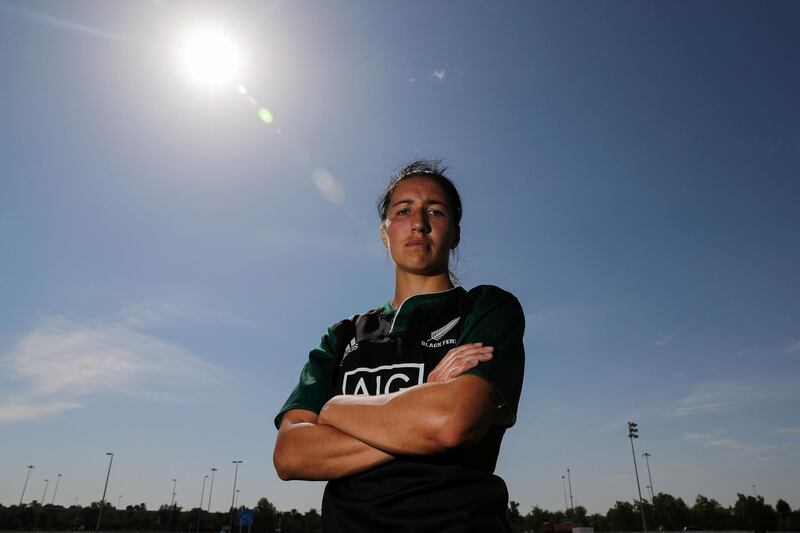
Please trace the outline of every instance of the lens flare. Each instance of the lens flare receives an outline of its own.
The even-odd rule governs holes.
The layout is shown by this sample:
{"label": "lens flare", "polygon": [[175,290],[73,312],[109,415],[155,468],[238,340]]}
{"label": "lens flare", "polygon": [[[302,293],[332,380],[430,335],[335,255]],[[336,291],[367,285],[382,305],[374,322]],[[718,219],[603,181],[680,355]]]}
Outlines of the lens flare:
{"label": "lens flare", "polygon": [[270,124],[275,120],[272,114],[267,108],[261,107],[258,111],[258,115],[261,120],[268,124]]}
{"label": "lens flare", "polygon": [[325,199],[332,203],[340,203],[344,200],[345,192],[341,183],[336,180],[329,171],[323,168],[317,168],[312,175],[312,181]]}

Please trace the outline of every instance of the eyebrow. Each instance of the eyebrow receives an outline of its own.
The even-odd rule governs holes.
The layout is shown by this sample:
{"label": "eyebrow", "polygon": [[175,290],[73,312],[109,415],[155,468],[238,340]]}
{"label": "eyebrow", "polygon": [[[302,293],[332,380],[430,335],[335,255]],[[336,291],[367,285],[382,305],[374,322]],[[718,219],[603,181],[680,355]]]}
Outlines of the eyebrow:
{"label": "eyebrow", "polygon": [[[443,201],[435,199],[430,199],[423,202],[427,205],[441,205],[445,207],[448,207],[446,203]],[[401,204],[413,204],[415,200],[409,199],[402,199],[395,202],[390,206],[393,207],[397,206]]]}

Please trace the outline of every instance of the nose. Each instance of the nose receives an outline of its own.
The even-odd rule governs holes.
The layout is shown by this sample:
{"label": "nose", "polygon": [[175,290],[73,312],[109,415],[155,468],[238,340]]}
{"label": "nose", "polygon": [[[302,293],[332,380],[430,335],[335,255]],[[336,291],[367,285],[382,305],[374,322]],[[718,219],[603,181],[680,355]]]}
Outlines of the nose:
{"label": "nose", "polygon": [[424,210],[417,212],[412,223],[412,231],[418,231],[422,233],[430,233],[430,227],[428,219],[427,214]]}

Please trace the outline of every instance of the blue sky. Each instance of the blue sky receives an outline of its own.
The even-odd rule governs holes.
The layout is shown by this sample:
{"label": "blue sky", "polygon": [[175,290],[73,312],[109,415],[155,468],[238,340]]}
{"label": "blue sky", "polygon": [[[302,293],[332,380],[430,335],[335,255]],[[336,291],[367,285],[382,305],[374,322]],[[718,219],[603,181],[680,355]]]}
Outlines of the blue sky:
{"label": "blue sky", "polygon": [[[169,502],[175,477],[179,505],[198,506],[203,477],[215,465],[214,509],[230,506],[234,459],[244,460],[239,471],[240,503],[251,505],[264,495],[280,509],[319,507],[322,483],[279,482],[271,464],[273,417],[292,387],[307,353],[330,323],[386,302],[393,293],[392,268],[380,244],[374,202],[393,169],[415,157],[444,157],[465,201],[458,271],[465,286],[494,283],[516,294],[525,308],[527,365],[518,425],[506,434],[498,469],[520,507],[564,508],[561,477],[570,467],[575,500],[595,513],[636,495],[626,421],[638,421],[637,455],[650,452],[653,486],[692,502],[698,493],[731,505],[739,491],[800,506],[800,319],[799,251],[800,76],[800,5],[790,2],[550,2],[468,3],[276,2],[210,3],[206,2],[0,2],[0,159],[0,239],[4,252],[0,267],[0,503],[17,503],[29,463],[35,465],[25,500],[40,499],[45,480],[62,476],[56,503],[93,502],[101,497],[108,450],[115,453],[108,500],[157,506]],[[212,88],[191,82],[177,54],[185,34],[206,23],[222,28],[242,49],[242,69],[232,83]],[[257,115],[262,106],[275,118],[269,124]]]}

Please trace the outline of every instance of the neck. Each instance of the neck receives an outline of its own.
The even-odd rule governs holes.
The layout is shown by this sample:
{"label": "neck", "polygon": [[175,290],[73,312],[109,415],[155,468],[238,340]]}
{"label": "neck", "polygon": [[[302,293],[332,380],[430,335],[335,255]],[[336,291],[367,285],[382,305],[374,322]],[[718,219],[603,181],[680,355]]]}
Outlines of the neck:
{"label": "neck", "polygon": [[391,303],[397,309],[403,301],[412,296],[420,294],[445,291],[454,287],[447,272],[430,276],[414,274],[395,270],[396,277],[395,294]]}

